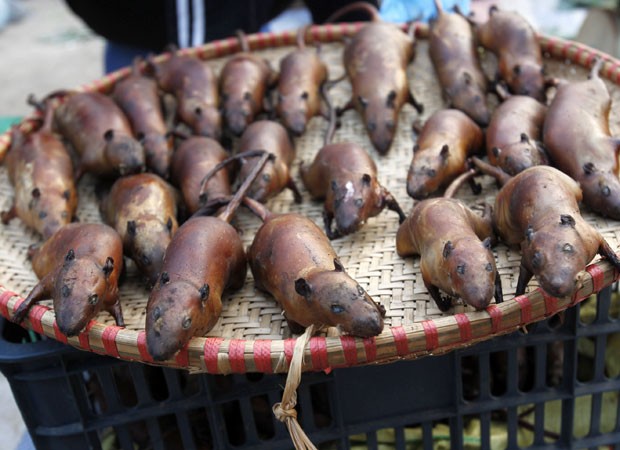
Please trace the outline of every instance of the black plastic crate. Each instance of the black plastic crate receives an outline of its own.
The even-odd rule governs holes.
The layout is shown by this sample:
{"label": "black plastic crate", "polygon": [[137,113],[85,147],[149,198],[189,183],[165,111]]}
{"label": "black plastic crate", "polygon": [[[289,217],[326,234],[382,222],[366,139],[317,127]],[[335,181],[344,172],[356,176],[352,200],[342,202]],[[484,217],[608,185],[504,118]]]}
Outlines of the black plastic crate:
{"label": "black plastic crate", "polygon": [[[298,392],[299,423],[319,448],[332,449],[365,448],[432,449],[436,444],[443,448],[520,448],[543,449],[620,448],[620,358],[614,352],[616,340],[620,341],[619,302],[608,287],[600,295],[545,321],[530,326],[527,333],[521,331],[444,355],[380,365],[341,369],[328,373],[304,373]],[[274,418],[270,407],[281,399],[285,375],[190,375],[185,371],[126,362],[77,350],[49,339],[31,341],[32,334],[2,319],[0,323],[0,369],[7,377],[35,446],[39,449],[133,448],[172,449],[268,449],[293,447],[285,426]]]}

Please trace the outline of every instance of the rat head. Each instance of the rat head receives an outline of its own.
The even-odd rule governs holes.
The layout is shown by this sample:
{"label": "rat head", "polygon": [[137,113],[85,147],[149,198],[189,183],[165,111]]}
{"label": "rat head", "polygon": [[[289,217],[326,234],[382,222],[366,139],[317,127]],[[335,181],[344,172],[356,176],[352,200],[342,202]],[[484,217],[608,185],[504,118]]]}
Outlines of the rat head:
{"label": "rat head", "polygon": [[447,241],[444,246],[442,255],[443,259],[442,267],[446,268],[446,272],[453,290],[464,302],[478,310],[486,308],[493,297],[495,292],[497,269],[492,251],[490,237],[481,242],[477,237],[461,239],[454,243]]}
{"label": "rat head", "polygon": [[39,230],[45,239],[49,237],[56,231],[64,225],[69,223],[73,220],[73,216],[77,203],[77,195],[75,189],[67,189],[61,192],[55,190],[52,192],[47,192],[47,195],[42,195],[40,188],[34,187],[30,194],[31,198],[28,204],[35,215],[35,229]]}
{"label": "rat head", "polygon": [[145,154],[143,146],[133,137],[121,132],[109,128],[104,134],[103,137],[105,145],[104,154],[107,161],[121,176],[143,172],[145,168]]}
{"label": "rat head", "polygon": [[515,64],[509,72],[506,82],[511,88],[512,93],[518,95],[523,95],[531,97],[542,102],[546,102],[544,71],[540,65],[524,62],[526,63]]}
{"label": "rat head", "polygon": [[221,301],[214,299],[208,284],[198,287],[188,281],[182,280],[170,281],[167,272],[162,272],[156,285],[150,294],[147,306],[145,327],[147,348],[154,360],[161,361],[171,358],[175,353],[187,344],[192,337],[205,334],[215,323],[221,311]]}
{"label": "rat head", "polygon": [[77,259],[73,250],[69,250],[58,275],[55,280],[53,296],[57,324],[61,332],[67,336],[75,336],[83,330],[92,318],[96,316],[101,309],[106,298],[115,287],[110,285],[110,276],[114,268],[114,260],[109,256],[103,266],[88,258]]}
{"label": "rat head", "polygon": [[232,133],[236,136],[240,136],[246,128],[254,119],[254,111],[256,107],[254,99],[249,91],[239,92],[233,92],[222,94],[224,115],[227,126]]}
{"label": "rat head", "polygon": [[572,296],[576,288],[576,275],[583,270],[589,261],[584,260],[585,250],[581,239],[575,228],[575,219],[569,214],[558,216],[557,221],[545,229],[534,231],[531,226],[526,229],[525,238],[521,243],[522,257],[522,265],[537,277],[539,284],[544,291],[555,297]]}
{"label": "rat head", "polygon": [[196,99],[192,99],[188,101],[186,106],[187,110],[183,116],[183,118],[191,127],[196,135],[209,137],[216,140],[219,140],[221,136],[222,120],[220,110],[215,106],[207,104]]}
{"label": "rat head", "polygon": [[539,143],[530,139],[526,133],[521,133],[519,141],[505,146],[501,148],[495,147],[492,148],[492,155],[496,162],[493,164],[498,166],[503,170],[510,175],[515,175],[530,167],[537,165],[547,164],[547,159],[544,152]]}
{"label": "rat head", "polygon": [[357,106],[363,117],[368,135],[375,149],[381,154],[386,154],[390,148],[397,128],[397,119],[400,105],[397,105],[397,94],[395,90],[391,90],[385,96],[368,98],[361,95],[357,96]]}
{"label": "rat head", "polygon": [[414,157],[409,169],[407,180],[407,192],[412,198],[420,200],[439,190],[443,182],[443,174],[449,162],[450,150],[448,145],[444,144],[438,152],[425,150],[421,152],[416,144],[414,147]]}
{"label": "rat head", "polygon": [[[280,192],[286,183],[282,176],[282,171],[278,169],[281,162],[277,159],[273,160],[268,160],[248,190],[246,196],[261,202],[264,202],[274,195]],[[240,180],[245,180],[249,175],[258,161],[260,157],[242,158],[242,164],[238,178]]]}
{"label": "rat head", "polygon": [[338,259],[334,259],[335,270],[329,271],[315,272],[306,277],[295,280],[295,290],[301,297],[310,311],[315,324],[336,326],[344,332],[354,336],[363,337],[377,336],[383,329],[384,308],[376,304],[360,285],[347,274]]}
{"label": "rat head", "polygon": [[126,222],[125,247],[129,256],[133,259],[140,273],[144,274],[147,278],[148,285],[153,286],[162,267],[164,254],[173,234],[176,230],[178,226],[176,219],[172,217],[168,217],[167,221],[162,223],[160,219],[154,218],[139,221],[131,220]]}
{"label": "rat head", "polygon": [[168,136],[157,133],[138,133],[137,136],[138,140],[142,142],[145,152],[146,164],[149,169],[158,175],[165,179],[169,179],[169,170],[173,153],[172,150],[172,139]]}
{"label": "rat head", "polygon": [[277,112],[282,121],[283,125],[295,135],[300,137],[305,131],[307,123],[311,114],[309,106],[309,99],[310,95],[307,90],[302,90],[300,88],[286,94],[278,93]]}
{"label": "rat head", "polygon": [[337,229],[343,235],[351,234],[360,229],[370,215],[377,202],[376,196],[377,180],[369,174],[349,173],[339,179],[332,180],[330,188],[327,193],[326,202],[333,210]]}
{"label": "rat head", "polygon": [[461,74],[462,79],[458,86],[449,95],[453,107],[464,112],[481,127],[486,127],[490,120],[490,113],[485,99],[486,88],[477,83],[469,72],[465,71]]}
{"label": "rat head", "polygon": [[591,209],[604,216],[619,220],[620,218],[620,181],[617,175],[607,169],[607,171],[599,170],[593,163],[587,163],[583,165],[584,176],[578,179],[582,189],[584,202]]}

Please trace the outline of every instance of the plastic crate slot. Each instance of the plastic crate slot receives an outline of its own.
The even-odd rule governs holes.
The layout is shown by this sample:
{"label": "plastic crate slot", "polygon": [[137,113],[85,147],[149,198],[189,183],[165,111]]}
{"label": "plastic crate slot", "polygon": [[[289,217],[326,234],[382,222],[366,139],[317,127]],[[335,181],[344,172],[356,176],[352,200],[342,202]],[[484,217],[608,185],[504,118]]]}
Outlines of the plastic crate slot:
{"label": "plastic crate slot", "polygon": [[561,386],[564,374],[563,367],[564,369],[564,342],[561,340],[555,340],[547,344],[547,360],[546,381],[546,385],[553,388]]}
{"label": "plastic crate slot", "polygon": [[334,421],[332,411],[332,403],[330,399],[332,392],[330,392],[329,385],[328,383],[318,383],[310,386],[310,394],[312,406],[314,422],[315,427],[320,430],[321,429],[327,428],[332,426]]}
{"label": "plastic crate slot", "polygon": [[169,394],[167,382],[164,372],[165,368],[153,367],[153,369],[149,372],[147,380],[147,385],[151,393],[152,398],[156,401],[161,401],[165,400],[169,398]]}
{"label": "plastic crate slot", "polygon": [[198,448],[214,448],[215,446],[213,440],[213,429],[211,425],[207,411],[204,407],[188,411],[188,416],[190,419],[195,443]]}
{"label": "plastic crate slot", "polygon": [[225,425],[226,435],[228,439],[228,443],[234,446],[242,446],[246,441],[245,427],[243,422],[243,418],[239,401],[232,401],[220,405],[219,408],[220,413],[223,419],[223,424]]}
{"label": "plastic crate slot", "polygon": [[509,354],[507,351],[497,351],[489,354],[488,358],[490,367],[490,377],[487,384],[490,390],[490,395],[497,397],[505,395],[508,389],[508,380],[509,366],[508,362]]}
{"label": "plastic crate slot", "polygon": [[123,450],[134,450],[134,443],[140,448],[144,448],[148,442],[148,432],[144,423],[134,422],[125,425],[113,427],[113,430],[115,434],[114,447],[112,448],[119,448]]}
{"label": "plastic crate slot", "polygon": [[252,407],[253,419],[256,429],[257,438],[262,441],[274,438],[275,434],[275,426],[273,418],[272,407],[273,403],[270,402],[269,397],[265,394],[257,396],[251,397],[250,402]]}
{"label": "plastic crate slot", "polygon": [[531,391],[535,385],[536,365],[536,361],[534,357],[535,348],[532,346],[526,346],[526,347],[518,349],[517,358],[518,387],[520,391],[526,393]]}
{"label": "plastic crate slot", "polygon": [[479,357],[476,355],[468,355],[460,359],[461,365],[461,375],[460,379],[463,398],[466,401],[472,401],[477,399],[480,395],[481,376],[480,371]]}
{"label": "plastic crate slot", "polygon": [[578,352],[577,357],[577,381],[583,383],[587,383],[594,380],[595,374],[595,366],[596,342],[589,337],[579,337],[577,340],[577,348]]}
{"label": "plastic crate slot", "polygon": [[[172,427],[175,432],[179,434],[179,439],[176,439],[173,441],[175,446],[181,445],[183,449],[189,450],[193,450],[197,448],[195,442],[192,429],[191,424],[188,413],[184,411],[176,414],[175,416],[176,420],[175,426]],[[175,448],[170,446],[167,448]]]}

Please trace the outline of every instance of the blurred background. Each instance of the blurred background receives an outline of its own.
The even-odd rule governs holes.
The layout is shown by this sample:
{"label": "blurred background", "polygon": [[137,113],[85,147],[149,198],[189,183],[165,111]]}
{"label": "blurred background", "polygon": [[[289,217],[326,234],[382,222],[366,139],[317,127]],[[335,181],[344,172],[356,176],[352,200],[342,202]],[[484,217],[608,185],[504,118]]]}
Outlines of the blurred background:
{"label": "blurred background", "polygon": [[[104,40],[88,29],[78,17],[74,16],[62,0],[0,0],[0,132],[4,131],[9,124],[30,113],[31,109],[26,103],[27,96],[32,93],[40,98],[54,90],[75,87],[101,77],[103,73]],[[495,4],[504,9],[517,9],[534,27],[542,33],[579,41],[600,49],[614,56],[619,56],[619,27],[618,0],[587,1],[551,0],[542,1],[532,0],[506,1],[473,0],[470,4],[471,11],[478,15],[485,15],[490,5]],[[0,434],[2,441],[0,448],[10,450],[18,448],[22,450],[32,448],[24,432],[25,428],[6,380],[0,374]],[[297,8],[273,26],[279,28],[296,26],[295,20],[309,17]]]}

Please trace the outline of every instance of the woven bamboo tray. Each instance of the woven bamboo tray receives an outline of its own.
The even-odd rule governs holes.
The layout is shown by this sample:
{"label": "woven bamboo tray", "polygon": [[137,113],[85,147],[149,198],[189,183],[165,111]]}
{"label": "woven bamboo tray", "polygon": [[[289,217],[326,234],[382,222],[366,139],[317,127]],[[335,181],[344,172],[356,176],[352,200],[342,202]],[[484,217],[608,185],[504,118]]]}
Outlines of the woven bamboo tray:
{"label": "woven bamboo tray", "polygon": [[[401,258],[396,254],[395,239],[398,223],[397,215],[387,210],[368,222],[358,233],[331,242],[348,271],[386,310],[386,325],[382,334],[374,338],[362,339],[338,335],[335,329],[311,338],[304,355],[303,371],[377,363],[441,353],[510,332],[568,308],[616,281],[619,275],[608,263],[597,258],[580,276],[582,285],[573,298],[553,298],[541,291],[533,279],[525,296],[514,297],[519,270],[520,254],[499,243],[494,249],[504,291],[504,302],[478,312],[462,304],[456,304],[450,312],[442,314],[426,291],[420,275],[418,258]],[[196,337],[172,359],[159,364],[191,371],[215,373],[286,372],[291,360],[295,342],[275,301],[254,288],[250,270],[243,290],[224,298],[222,317],[206,337]],[[416,120],[423,122],[436,110],[445,106],[428,53],[427,26],[420,24],[415,31],[418,40],[415,60],[408,69],[411,90],[425,108],[421,116],[408,104],[402,111],[394,144],[387,156],[380,156],[371,146],[362,123],[355,111],[346,112],[334,141],[352,141],[363,145],[378,162],[380,182],[394,194],[405,211],[411,210],[413,202],[406,192],[406,178],[415,138],[410,126]],[[146,350],[144,326],[148,294],[128,259],[127,281],[121,286],[121,298],[126,328],[117,327],[110,316],[103,312],[77,337],[67,338],[57,328],[51,300],[34,306],[23,325],[49,337],[81,349],[122,359],[153,363]],[[29,246],[41,240],[16,219],[6,226],[0,226],[0,313],[8,319],[37,281],[26,255]],[[613,97],[613,106],[620,103],[620,61],[585,46],[568,41],[540,36],[540,44],[545,54],[547,72],[553,76],[569,79],[584,79],[594,58],[599,56],[607,60],[601,72]],[[310,162],[321,146],[327,125],[323,118],[313,118],[304,136],[296,139],[297,157],[293,175],[304,196],[302,205],[294,204],[291,192],[285,191],[267,204],[275,212],[293,211],[307,215],[322,227],[322,202],[311,201],[298,176],[299,161]],[[321,56],[328,63],[331,80],[342,75],[342,39],[355,33],[363,23],[312,27],[313,42],[321,42]],[[252,49],[266,58],[277,68],[279,60],[294,47],[295,32],[254,34],[248,37]],[[239,51],[237,39],[232,38],[185,51],[208,60],[218,72],[230,54]],[[87,176],[80,182],[78,215],[81,221],[101,222],[94,194],[94,180]],[[620,222],[602,218],[584,210],[584,215],[616,250],[620,241]],[[493,179],[482,177],[483,193],[475,197],[466,187],[457,196],[475,208],[481,208],[484,201],[492,203],[497,190]],[[249,245],[261,222],[244,209],[240,209],[234,224],[242,230],[245,244]],[[77,89],[105,91],[130,71],[125,68]],[[0,167],[0,210],[8,210],[13,195],[5,167]],[[343,105],[350,96],[350,85],[344,80],[329,92],[334,105]],[[494,74],[496,61],[493,55],[483,54],[483,65],[490,78]],[[619,114],[612,110],[611,127],[614,134],[620,134]],[[10,136],[0,135],[0,156],[9,148]],[[20,123],[25,132],[32,128],[31,117]],[[497,102],[489,96],[490,105]]]}

